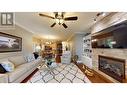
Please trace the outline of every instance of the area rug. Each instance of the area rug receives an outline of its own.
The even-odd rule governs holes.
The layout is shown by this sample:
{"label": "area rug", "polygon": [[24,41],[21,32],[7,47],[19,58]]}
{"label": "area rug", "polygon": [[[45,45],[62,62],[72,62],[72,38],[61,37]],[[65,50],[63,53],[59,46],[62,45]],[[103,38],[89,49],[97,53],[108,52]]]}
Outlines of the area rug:
{"label": "area rug", "polygon": [[27,83],[90,83],[90,81],[76,65],[72,63],[70,64],[63,64],[59,63],[58,66],[51,71],[46,68],[43,67],[43,66],[29,79]]}

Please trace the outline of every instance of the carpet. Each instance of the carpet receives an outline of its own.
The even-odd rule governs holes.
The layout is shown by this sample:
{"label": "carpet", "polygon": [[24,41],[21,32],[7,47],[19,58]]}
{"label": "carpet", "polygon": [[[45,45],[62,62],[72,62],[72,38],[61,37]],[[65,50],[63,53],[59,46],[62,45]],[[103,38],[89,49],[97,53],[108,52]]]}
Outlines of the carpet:
{"label": "carpet", "polygon": [[27,83],[91,83],[90,81],[76,65],[72,63],[70,64],[60,64],[62,63],[58,64],[58,66],[51,71],[44,67],[42,67],[29,79]]}

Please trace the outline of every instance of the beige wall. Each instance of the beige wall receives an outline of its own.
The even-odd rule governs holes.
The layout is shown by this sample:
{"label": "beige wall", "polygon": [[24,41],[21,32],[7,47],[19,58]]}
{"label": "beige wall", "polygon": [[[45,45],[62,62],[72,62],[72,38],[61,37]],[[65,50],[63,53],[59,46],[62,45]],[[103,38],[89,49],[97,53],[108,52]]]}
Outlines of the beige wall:
{"label": "beige wall", "polygon": [[71,37],[71,40],[70,38],[68,42],[69,44],[69,49],[71,52],[73,57],[76,53],[75,52],[75,35]]}
{"label": "beige wall", "polygon": [[[93,58],[92,56],[93,62],[93,68],[96,70],[98,70],[98,55],[106,55],[107,56],[119,58],[126,59],[126,77],[127,75],[127,49],[93,49]],[[120,12],[122,13],[112,13],[108,16],[103,19],[97,23],[92,27],[92,33],[95,33],[103,29],[115,24],[125,20],[127,20],[127,13],[126,13]]]}
{"label": "beige wall", "polygon": [[3,58],[10,57],[11,56],[15,56],[23,54],[32,53],[33,50],[32,47],[33,44],[32,39],[33,34],[20,27],[16,25],[14,28],[5,28],[7,29],[0,28],[0,32],[1,32],[13,35],[18,36],[22,38],[22,51],[20,52],[14,52],[0,53],[0,59]]}
{"label": "beige wall", "polygon": [[83,55],[83,40],[84,34],[75,34],[69,41],[70,49],[72,53],[72,57],[74,55],[78,55],[79,59],[77,60],[81,60]]}

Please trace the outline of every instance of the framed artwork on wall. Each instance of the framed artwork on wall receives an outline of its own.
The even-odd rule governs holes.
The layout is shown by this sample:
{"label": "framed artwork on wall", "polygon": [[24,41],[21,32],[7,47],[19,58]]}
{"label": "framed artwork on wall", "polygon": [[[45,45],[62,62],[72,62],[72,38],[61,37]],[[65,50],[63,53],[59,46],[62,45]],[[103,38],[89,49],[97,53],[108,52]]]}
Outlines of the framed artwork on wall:
{"label": "framed artwork on wall", "polygon": [[12,35],[0,32],[0,53],[9,52],[23,51],[22,50],[22,39],[23,38]]}

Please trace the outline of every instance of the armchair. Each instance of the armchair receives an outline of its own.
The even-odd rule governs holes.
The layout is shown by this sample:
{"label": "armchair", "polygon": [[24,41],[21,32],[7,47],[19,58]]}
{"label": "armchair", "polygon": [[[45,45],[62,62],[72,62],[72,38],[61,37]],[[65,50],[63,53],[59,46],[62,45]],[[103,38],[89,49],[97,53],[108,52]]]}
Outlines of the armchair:
{"label": "armchair", "polygon": [[70,51],[66,51],[62,54],[61,59],[61,63],[66,64],[70,64],[71,62],[71,52]]}

